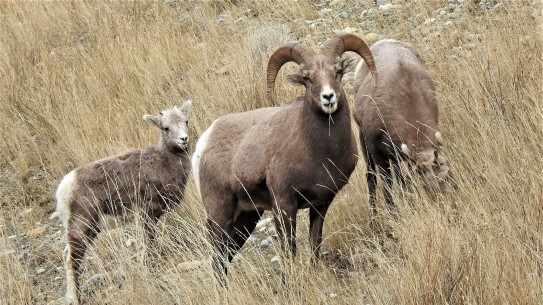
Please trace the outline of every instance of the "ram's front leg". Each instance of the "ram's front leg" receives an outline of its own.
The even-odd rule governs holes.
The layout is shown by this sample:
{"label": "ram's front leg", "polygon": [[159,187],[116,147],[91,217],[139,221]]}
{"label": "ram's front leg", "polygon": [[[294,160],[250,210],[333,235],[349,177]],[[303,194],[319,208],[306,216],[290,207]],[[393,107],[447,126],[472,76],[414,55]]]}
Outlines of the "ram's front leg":
{"label": "ram's front leg", "polygon": [[320,257],[320,249],[322,242],[322,232],[324,221],[327,211],[329,207],[329,201],[324,204],[316,207],[310,207],[310,224],[309,228],[310,232],[310,242],[313,255],[311,260],[314,264]]}
{"label": "ram's front leg", "polygon": [[293,258],[296,254],[296,218],[298,209],[296,200],[292,198],[277,198],[277,199],[273,207],[275,227],[281,242],[282,250],[286,253],[290,253]]}

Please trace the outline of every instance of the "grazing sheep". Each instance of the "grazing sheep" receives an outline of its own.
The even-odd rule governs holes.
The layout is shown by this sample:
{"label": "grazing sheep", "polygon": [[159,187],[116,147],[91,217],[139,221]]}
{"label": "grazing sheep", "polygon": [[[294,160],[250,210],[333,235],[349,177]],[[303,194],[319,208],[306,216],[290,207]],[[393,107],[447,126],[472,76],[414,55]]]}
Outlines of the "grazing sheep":
{"label": "grazing sheep", "polygon": [[391,170],[393,169],[399,184],[404,188],[410,188],[411,184],[409,177],[401,173],[400,166],[402,160],[406,160],[423,179],[425,188],[430,192],[436,177],[442,181],[450,177],[448,162],[442,151],[443,138],[438,128],[438,107],[435,95],[434,83],[414,49],[408,44],[394,40],[387,39],[376,42],[370,49],[374,56],[376,65],[379,69],[379,81],[375,87],[371,83],[371,76],[366,68],[359,64],[355,73],[355,119],[360,129],[361,147],[367,163],[367,179],[372,215],[375,215],[377,176],[375,170],[379,169],[385,182],[385,199],[389,207],[395,212],[391,191],[393,180]]}
{"label": "grazing sheep", "polygon": [[296,249],[295,236],[297,210],[305,208],[310,208],[310,241],[314,257],[319,258],[319,247],[322,241],[322,227],[327,210],[334,197],[347,182],[356,164],[356,142],[351,129],[351,111],[341,83],[342,75],[354,69],[356,59],[340,59],[341,55],[347,51],[357,52],[365,59],[376,78],[376,72],[371,53],[365,43],[359,38],[350,34],[341,34],[333,37],[325,43],[322,54],[317,54],[310,48],[300,43],[292,43],[284,45],[275,51],[268,62],[267,73],[268,93],[272,93],[277,74],[284,64],[293,61],[300,65],[300,72],[286,76],[291,83],[305,86],[306,93],[281,107],[263,108],[245,112],[228,114],[217,119],[201,136],[197,143],[192,162],[195,181],[207,213],[207,224],[215,250],[214,267],[219,276],[225,280],[227,270],[224,259],[230,261],[251,233],[264,210],[273,210],[276,229],[281,238],[283,250],[288,247],[293,255]]}
{"label": "grazing sheep", "polygon": [[192,102],[187,100],[181,108],[175,107],[162,111],[159,116],[147,115],[143,116],[143,120],[163,131],[158,145],[130,151],[120,155],[107,158],[83,165],[73,170],[62,179],[56,192],[57,212],[53,217],[58,215],[66,230],[66,247],[64,251],[67,285],[66,298],[73,304],[79,304],[80,300],[78,276],[80,271],[80,265],[88,245],[100,231],[99,222],[100,214],[118,216],[127,211],[132,211],[138,206],[146,217],[145,226],[147,243],[155,239],[155,224],[162,214],[178,202],[182,198],[190,165],[187,149],[189,140],[187,124]]}

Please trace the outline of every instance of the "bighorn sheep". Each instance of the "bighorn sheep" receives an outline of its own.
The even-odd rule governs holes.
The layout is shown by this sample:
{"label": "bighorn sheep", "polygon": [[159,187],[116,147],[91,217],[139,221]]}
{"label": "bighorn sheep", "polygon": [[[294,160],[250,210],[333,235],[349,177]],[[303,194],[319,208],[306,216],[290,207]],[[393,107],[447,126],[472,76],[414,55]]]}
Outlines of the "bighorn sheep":
{"label": "bighorn sheep", "polygon": [[162,214],[182,198],[186,182],[190,169],[190,162],[187,151],[189,141],[187,124],[192,102],[187,100],[180,108],[176,107],[164,110],[158,116],[150,115],[143,116],[144,120],[162,131],[158,145],[130,151],[117,156],[110,157],[80,166],[63,177],[56,192],[57,211],[52,217],[59,216],[66,231],[65,237],[67,245],[64,252],[67,285],[66,298],[73,304],[79,304],[80,300],[78,276],[80,271],[80,265],[88,245],[96,236],[100,230],[99,223],[100,214],[116,216],[140,207],[146,219],[145,228],[147,242],[154,240],[156,223]]}
{"label": "bighorn sheep", "polygon": [[365,59],[376,78],[376,72],[371,53],[362,39],[350,34],[339,34],[326,41],[321,55],[301,43],[291,43],[282,46],[271,55],[267,68],[267,93],[272,94],[276,77],[281,67],[288,62],[296,62],[300,68],[300,72],[286,76],[291,83],[306,86],[305,94],[280,107],[263,108],[246,112],[228,114],[217,119],[201,136],[197,143],[192,162],[194,177],[207,213],[207,224],[215,250],[214,266],[217,273],[224,281],[227,270],[224,258],[230,261],[251,233],[264,210],[272,210],[283,250],[289,249],[294,256],[296,248],[295,238],[297,209],[310,208],[310,242],[314,256],[318,259],[324,219],[329,206],[337,192],[346,184],[357,162],[355,139],[351,129],[351,112],[341,82],[342,76],[355,68],[355,59],[340,59],[341,55],[347,51],[357,52]]}
{"label": "bighorn sheep", "polygon": [[375,215],[376,193],[377,181],[376,170],[379,169],[385,182],[385,200],[394,213],[394,205],[391,192],[393,181],[391,170],[393,169],[399,184],[405,188],[411,187],[409,177],[401,174],[400,163],[406,159],[418,174],[422,176],[426,188],[430,187],[435,178],[446,179],[450,175],[447,159],[441,150],[444,140],[438,129],[438,109],[433,81],[413,48],[408,44],[393,40],[387,39],[379,41],[372,46],[371,50],[380,73],[377,86],[372,86],[370,73],[360,62],[355,73],[355,119],[360,129],[361,147],[367,163],[367,179],[372,215]]}

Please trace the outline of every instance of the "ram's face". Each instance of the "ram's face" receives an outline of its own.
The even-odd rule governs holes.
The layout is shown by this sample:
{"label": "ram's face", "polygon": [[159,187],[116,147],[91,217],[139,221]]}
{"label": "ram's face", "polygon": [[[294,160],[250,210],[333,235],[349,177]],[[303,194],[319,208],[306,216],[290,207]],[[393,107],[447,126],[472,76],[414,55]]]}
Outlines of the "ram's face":
{"label": "ram's face", "polygon": [[306,89],[306,99],[310,99],[313,104],[325,114],[333,114],[339,107],[338,103],[342,96],[343,92],[341,82],[343,75],[348,72],[353,70],[357,60],[349,59],[343,59],[339,58],[331,59],[322,55],[316,56],[311,64],[304,64],[300,65],[300,72],[288,75],[289,81],[296,84],[304,85]]}

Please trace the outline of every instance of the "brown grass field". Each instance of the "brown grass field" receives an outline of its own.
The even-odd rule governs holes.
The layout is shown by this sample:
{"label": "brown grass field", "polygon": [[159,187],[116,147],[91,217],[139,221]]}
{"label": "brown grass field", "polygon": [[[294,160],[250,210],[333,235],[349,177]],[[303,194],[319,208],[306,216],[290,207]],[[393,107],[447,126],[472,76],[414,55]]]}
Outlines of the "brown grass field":
{"label": "brown grass field", "polygon": [[[448,1],[395,1],[402,9],[375,10],[361,16],[360,12],[373,7],[373,1],[310,1],[107,1],[0,1],[0,304],[61,304],[65,288],[60,221],[48,219],[54,208],[54,191],[61,177],[78,165],[156,142],[159,133],[145,124],[140,116],[193,99],[193,116],[190,122],[192,147],[201,133],[220,115],[270,105],[265,96],[265,65],[270,54],[281,44],[294,39],[316,48],[336,31],[351,27],[370,44],[380,37],[409,41],[419,52],[436,82],[441,128],[446,140],[445,148],[460,189],[431,200],[423,191],[405,195],[395,188],[399,219],[380,218],[380,223],[393,229],[396,242],[371,229],[364,161],[362,157],[348,185],[338,194],[325,223],[322,265],[310,265],[306,212],[301,213],[298,234],[299,254],[294,260],[269,261],[281,252],[277,243],[267,248],[248,242],[231,266],[230,287],[227,291],[214,279],[209,261],[211,251],[203,224],[205,214],[191,178],[180,207],[166,215],[159,225],[159,241],[153,250],[160,254],[153,265],[142,262],[143,233],[134,222],[121,223],[100,234],[84,259],[82,281],[100,273],[103,279],[82,294],[89,304],[541,304],[543,300],[543,76],[541,1],[498,1],[503,5],[489,9],[477,1],[463,1],[458,17],[442,28]],[[292,63],[279,75],[276,89],[279,105],[303,91],[283,81],[286,71],[296,68]],[[184,271],[178,263],[195,260],[203,262],[199,268]],[[352,103],[352,74],[343,80]],[[330,6],[334,11],[325,22],[319,13]],[[377,206],[385,208],[381,190]],[[269,235],[259,232],[259,240]],[[127,246],[129,238],[135,245]]]}

